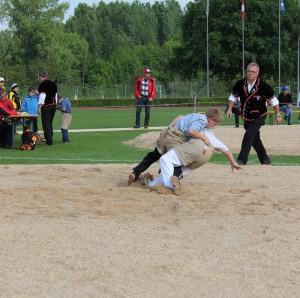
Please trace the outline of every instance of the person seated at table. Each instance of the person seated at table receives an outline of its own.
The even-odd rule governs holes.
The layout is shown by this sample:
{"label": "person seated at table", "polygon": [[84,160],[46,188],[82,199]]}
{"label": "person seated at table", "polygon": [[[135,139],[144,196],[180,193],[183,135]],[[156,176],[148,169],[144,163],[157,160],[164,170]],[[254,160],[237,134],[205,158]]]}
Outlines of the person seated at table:
{"label": "person seated at table", "polygon": [[9,101],[6,90],[1,90],[0,93],[0,147],[8,149],[11,149],[12,147],[13,140],[12,127],[9,121],[6,117],[10,115],[16,115],[21,114],[13,109],[7,109],[5,102],[7,100]]}
{"label": "person seated at table", "polygon": [[[25,112],[29,114],[38,116],[38,97],[36,89],[34,87],[30,87],[29,86],[27,95],[25,97],[22,102],[21,112]],[[26,126],[31,127],[32,122],[33,124],[33,132],[36,133],[38,132],[38,120],[37,118],[35,119],[28,119],[25,121],[26,125]]]}

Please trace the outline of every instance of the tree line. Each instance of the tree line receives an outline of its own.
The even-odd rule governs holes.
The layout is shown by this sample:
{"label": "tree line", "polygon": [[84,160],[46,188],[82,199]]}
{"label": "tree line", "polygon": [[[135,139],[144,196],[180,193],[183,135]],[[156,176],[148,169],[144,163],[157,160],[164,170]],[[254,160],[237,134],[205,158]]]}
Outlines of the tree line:
{"label": "tree line", "polygon": [[[31,84],[37,81],[37,74],[40,69],[46,69],[59,84],[86,86],[95,86],[106,84],[133,83],[145,68],[151,68],[156,79],[166,86],[171,82],[178,80],[192,80],[206,83],[207,57],[209,57],[209,75],[212,80],[225,82],[230,88],[234,80],[242,76],[242,35],[241,0],[228,1],[210,0],[208,10],[206,0],[190,1],[183,10],[176,0],[156,1],[153,5],[136,1],[130,3],[119,1],[108,3],[100,2],[91,6],[81,3],[75,8],[74,15],[64,22],[64,16],[69,6],[68,2],[60,2],[56,0],[2,0],[0,6],[0,21],[8,25],[8,29],[0,31],[0,74],[8,80]],[[275,86],[278,82],[278,73],[279,13],[277,0],[254,0],[246,2],[244,25],[245,49],[245,64],[255,61],[260,64],[262,76]],[[299,23],[299,8],[296,0],[285,0],[286,11],[281,17],[280,31],[281,47],[281,72],[282,82],[295,86],[297,78],[297,66]]]}

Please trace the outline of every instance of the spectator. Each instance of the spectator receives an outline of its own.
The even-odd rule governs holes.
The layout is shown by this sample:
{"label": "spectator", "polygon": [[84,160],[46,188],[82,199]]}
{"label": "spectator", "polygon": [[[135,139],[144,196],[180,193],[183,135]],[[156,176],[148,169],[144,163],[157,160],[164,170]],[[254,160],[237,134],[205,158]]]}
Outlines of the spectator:
{"label": "spectator", "polygon": [[2,148],[11,149],[12,147],[13,136],[12,131],[12,127],[10,123],[6,118],[6,116],[13,115],[17,115],[18,113],[13,108],[9,109],[7,109],[7,103],[13,104],[10,101],[7,96],[7,91],[5,90],[0,90],[0,145]]}
{"label": "spectator", "polygon": [[69,127],[71,124],[72,119],[71,108],[72,110],[71,104],[68,98],[66,97],[58,96],[58,101],[59,105],[58,110],[62,111],[61,116],[61,126],[62,140],[62,144],[68,144],[69,142],[69,138],[68,131]]}
{"label": "spectator", "polygon": [[14,83],[11,87],[11,91],[12,90],[9,94],[9,98],[10,100],[13,104],[15,110],[20,110],[21,108],[21,104],[19,92],[19,88],[18,84]]}
{"label": "spectator", "polygon": [[276,123],[281,123],[281,115],[279,109],[279,104],[278,100],[274,95],[273,89],[259,78],[259,65],[256,63],[250,63],[247,67],[247,73],[246,77],[236,82],[234,86],[231,94],[228,99],[228,104],[227,117],[232,116],[232,109],[239,96],[240,96],[242,117],[244,124],[245,133],[243,139],[241,149],[237,161],[239,165],[246,165],[248,161],[248,156],[252,146],[255,150],[262,165],[263,164],[271,164],[271,161],[267,154],[264,146],[260,137],[260,128],[265,122],[267,114],[267,103],[269,103],[273,106],[276,116]]}
{"label": "spectator", "polygon": [[135,96],[137,100],[136,115],[136,119],[135,126],[132,128],[140,128],[140,116],[143,106],[145,107],[145,111],[144,128],[148,129],[150,117],[150,109],[153,101],[156,96],[156,91],[155,80],[149,76],[151,76],[151,70],[149,69],[145,69],[144,72],[144,76],[137,79],[134,90],[135,92]]}
{"label": "spectator", "polygon": [[[27,95],[25,97],[22,102],[21,112],[25,112],[32,115],[38,115],[38,96],[35,88],[34,87],[30,87],[29,86]],[[38,132],[38,119],[27,119],[26,122],[26,126],[29,126],[29,128],[33,122],[33,132],[36,133]]]}
{"label": "spectator", "polygon": [[288,121],[288,125],[292,125],[292,96],[289,92],[289,88],[286,86],[282,86],[281,91],[281,92],[278,97],[280,110],[281,111],[285,113],[284,120],[286,120]]}
{"label": "spectator", "polygon": [[2,90],[6,90],[5,85],[4,87],[5,81],[6,80],[2,77],[0,77],[0,92]]}
{"label": "spectator", "polygon": [[41,115],[44,134],[46,141],[46,145],[53,145],[53,121],[55,114],[56,110],[57,94],[57,87],[56,83],[50,80],[47,71],[39,71],[39,78],[40,84],[38,88],[39,97],[38,108],[38,113]]}

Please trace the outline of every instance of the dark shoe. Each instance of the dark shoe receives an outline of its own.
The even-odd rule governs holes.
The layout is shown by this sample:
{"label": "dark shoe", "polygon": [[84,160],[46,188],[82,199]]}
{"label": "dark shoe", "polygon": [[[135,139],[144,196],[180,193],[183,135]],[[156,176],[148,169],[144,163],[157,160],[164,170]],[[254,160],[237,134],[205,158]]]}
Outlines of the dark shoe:
{"label": "dark shoe", "polygon": [[287,120],[288,119],[287,116],[284,116],[284,120]]}
{"label": "dark shoe", "polygon": [[137,125],[136,125],[134,126],[133,127],[133,128],[138,129],[141,127]]}
{"label": "dark shoe", "polygon": [[241,160],[237,160],[237,164],[241,166],[246,165],[246,163],[245,162]]}
{"label": "dark shoe", "polygon": [[145,129],[148,129],[148,126],[144,126]]}
{"label": "dark shoe", "polygon": [[47,142],[47,140],[45,144],[49,146],[53,145],[53,142]]}
{"label": "dark shoe", "polygon": [[273,164],[272,163],[269,157],[268,158],[267,157],[263,163],[262,161],[262,164],[269,165]]}

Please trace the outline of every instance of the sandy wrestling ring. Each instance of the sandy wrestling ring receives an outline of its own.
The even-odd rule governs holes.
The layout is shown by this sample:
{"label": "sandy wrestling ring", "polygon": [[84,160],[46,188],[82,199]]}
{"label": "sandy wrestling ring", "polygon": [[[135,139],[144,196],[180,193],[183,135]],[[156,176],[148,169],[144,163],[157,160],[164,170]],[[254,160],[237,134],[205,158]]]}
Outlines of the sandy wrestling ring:
{"label": "sandy wrestling ring", "polygon": [[[300,297],[300,166],[275,166],[249,165],[239,172],[232,173],[229,165],[206,164],[182,181],[185,196],[177,196],[170,194],[161,195],[142,188],[127,185],[127,177],[133,165],[54,165],[45,170],[45,166],[0,166],[2,174],[1,185],[1,218],[0,297],[250,297]],[[265,126],[262,130],[262,138],[269,154],[300,155],[300,126]],[[216,127],[215,132],[234,152],[238,152],[243,132],[242,128]],[[140,146],[141,139],[149,141],[148,145],[151,149],[158,132],[151,132],[132,141],[132,145]],[[31,185],[34,181],[48,181],[35,188]],[[149,169],[154,175],[158,170],[158,163]]]}

